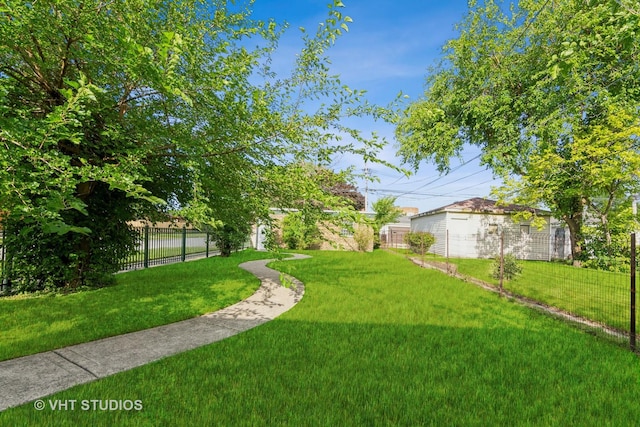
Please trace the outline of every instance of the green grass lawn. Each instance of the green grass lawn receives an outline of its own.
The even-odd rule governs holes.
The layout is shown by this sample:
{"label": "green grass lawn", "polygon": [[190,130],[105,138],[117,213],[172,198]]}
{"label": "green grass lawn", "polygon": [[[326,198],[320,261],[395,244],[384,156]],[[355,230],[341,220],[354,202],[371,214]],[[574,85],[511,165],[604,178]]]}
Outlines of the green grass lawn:
{"label": "green grass lawn", "polygon": [[598,336],[587,334],[568,324],[441,273],[416,267],[401,256],[378,251],[371,253],[312,252],[312,259],[275,263],[276,267],[302,280],[306,287],[305,296],[297,306],[271,322],[219,342],[57,394],[46,399],[105,400],[141,400],[142,411],[37,411],[30,404],[0,412],[0,425],[101,426],[123,425],[140,426],[177,425],[255,426],[272,425],[309,426],[416,426],[420,425],[491,426],[499,425],[616,426],[634,425],[640,417],[640,359],[620,344]]}
{"label": "green grass lawn", "polygon": [[[628,274],[573,267],[565,264],[540,261],[518,261],[524,270],[513,280],[504,282],[504,288],[514,294],[524,296],[600,323],[629,332],[630,279]],[[450,262],[457,265],[459,273],[477,278],[497,286],[499,281],[490,276],[492,260],[484,259],[451,259]],[[427,255],[426,260],[436,259]]]}
{"label": "green grass lawn", "polygon": [[271,255],[252,251],[242,251],[228,258],[215,257],[125,273],[116,275],[117,285],[94,290],[65,295],[56,295],[33,297],[16,297],[0,298],[0,360],[26,355],[187,319],[231,305],[253,294],[261,283],[256,277],[238,268],[238,264],[248,260],[268,257]]}
{"label": "green grass lawn", "polygon": [[[180,257],[182,254],[182,248],[178,247],[167,247],[169,248],[151,249],[148,252],[148,261],[160,260],[166,258]],[[140,251],[133,254],[127,258],[124,264],[127,265],[134,263],[143,263],[144,259],[144,251]],[[206,252],[206,246],[187,246],[185,249],[185,255],[189,255],[198,253],[205,254]],[[212,244],[209,249],[209,253],[212,254],[217,252],[217,248]]]}

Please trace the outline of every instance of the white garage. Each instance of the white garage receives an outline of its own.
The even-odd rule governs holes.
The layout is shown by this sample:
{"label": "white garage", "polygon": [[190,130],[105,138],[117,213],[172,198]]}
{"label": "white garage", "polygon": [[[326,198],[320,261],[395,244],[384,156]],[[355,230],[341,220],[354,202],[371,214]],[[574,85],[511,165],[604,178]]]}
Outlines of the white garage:
{"label": "white garage", "polygon": [[[424,231],[432,233],[436,239],[435,244],[430,248],[430,252],[443,256],[466,258],[490,258],[499,254],[502,236],[504,236],[504,254],[510,253],[520,259],[539,260],[548,260],[565,257],[569,236],[559,224],[552,220],[550,212],[519,205],[498,205],[496,201],[480,198],[473,198],[415,215],[411,217],[411,232]],[[547,223],[541,228],[533,227],[530,220],[516,220],[514,213],[530,212]]]}

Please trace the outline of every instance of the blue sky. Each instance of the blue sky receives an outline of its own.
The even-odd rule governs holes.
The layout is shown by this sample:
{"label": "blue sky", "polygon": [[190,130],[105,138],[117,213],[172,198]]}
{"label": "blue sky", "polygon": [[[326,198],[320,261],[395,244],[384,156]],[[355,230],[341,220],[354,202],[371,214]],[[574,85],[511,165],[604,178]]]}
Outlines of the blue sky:
{"label": "blue sky", "polygon": [[[348,30],[328,53],[332,63],[330,71],[340,75],[341,81],[352,88],[367,90],[368,100],[385,106],[401,91],[412,100],[419,99],[423,92],[428,67],[435,64],[441,55],[441,49],[446,40],[457,37],[454,28],[467,12],[467,0],[405,0],[400,2],[388,0],[343,0],[345,7],[340,11],[353,19]],[[493,179],[492,172],[478,164],[479,150],[470,146],[463,154],[463,159],[452,159],[452,172],[445,176],[440,175],[433,164],[424,161],[417,172],[407,178],[391,169],[373,164],[367,165],[371,174],[379,177],[379,182],[359,183],[359,190],[364,194],[367,189],[369,205],[379,197],[387,195],[397,196],[396,205],[401,206],[416,207],[422,212],[472,197],[489,197],[491,186],[499,185],[501,181]],[[313,31],[327,17],[329,0],[256,0],[254,6],[254,18],[273,18],[278,22],[288,21],[291,28],[280,42],[279,56],[295,55],[300,47],[298,26]],[[357,125],[365,132],[375,131],[390,142],[381,157],[395,164],[401,165],[395,155],[397,150],[393,126],[381,122],[363,121]],[[353,166],[360,170],[366,168],[361,159],[346,157],[335,160],[335,169]]]}

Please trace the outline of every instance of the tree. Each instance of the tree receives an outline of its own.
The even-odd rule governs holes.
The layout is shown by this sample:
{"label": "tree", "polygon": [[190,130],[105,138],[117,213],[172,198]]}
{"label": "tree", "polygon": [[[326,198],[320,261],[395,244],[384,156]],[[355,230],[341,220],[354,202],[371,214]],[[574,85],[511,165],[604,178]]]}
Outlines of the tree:
{"label": "tree", "polygon": [[372,226],[374,233],[374,247],[379,247],[380,243],[380,231],[384,225],[395,222],[399,217],[403,215],[403,211],[397,207],[395,205],[396,198],[392,196],[387,196],[380,198],[372,204],[372,208],[375,213]]}
{"label": "tree", "polygon": [[[334,154],[351,152],[372,159],[385,142],[340,125],[344,117],[366,115],[389,120],[389,110],[365,103],[362,91],[349,89],[329,74],[326,52],[351,20],[340,12],[341,2],[330,4],[328,20],[314,33],[303,35],[304,45],[290,77],[275,75],[268,65],[284,28],[273,22],[257,22],[250,17],[250,2],[139,0],[106,2],[45,0],[36,2],[0,1],[0,211],[7,213],[2,223],[9,236],[14,285],[36,288],[101,284],[118,268],[119,259],[135,248],[135,239],[126,222],[135,218],[155,218],[177,209],[192,222],[238,230],[259,218],[268,218],[270,205],[289,206],[302,195],[291,190],[305,188],[309,197],[327,202],[333,200],[314,180],[303,174],[281,175],[284,167],[302,162],[328,164]],[[30,252],[46,258],[47,269],[31,264]],[[356,142],[340,144],[337,134],[347,131]]]}
{"label": "tree", "polygon": [[338,182],[333,185],[326,190],[334,195],[344,198],[348,200],[350,205],[357,211],[361,211],[365,210],[365,197],[360,193],[355,185],[345,182]]}
{"label": "tree", "polygon": [[[517,191],[519,199],[526,202],[541,201],[554,208],[555,213],[561,215],[570,228],[574,259],[578,260],[597,257],[610,258],[614,256],[614,240],[620,240],[620,236],[613,236],[612,228],[626,240],[631,229],[628,216],[631,196],[639,191],[640,187],[636,174],[640,167],[640,158],[636,137],[640,131],[640,121],[627,111],[611,106],[600,122],[576,131],[570,143],[540,147],[529,159],[528,173],[516,180],[508,180],[502,191]],[[585,243],[586,218],[599,223],[597,227],[589,226],[589,239]],[[620,246],[616,245],[615,251],[620,252]],[[587,252],[586,256],[581,255],[583,250]]]}
{"label": "tree", "polygon": [[[517,203],[545,205],[570,227],[573,259],[578,261],[584,258],[583,224],[588,210],[608,223],[609,206],[625,201],[638,186],[638,178],[633,171],[639,157],[636,133],[638,104],[640,100],[640,72],[636,64],[640,48],[635,34],[640,18],[622,3],[605,0],[584,1],[570,0],[542,3],[522,0],[504,13],[497,2],[471,3],[471,10],[460,26],[460,37],[447,43],[443,62],[428,77],[429,84],[424,99],[411,105],[397,128],[397,135],[401,143],[400,155],[416,168],[423,159],[434,160],[441,171],[447,171],[450,157],[459,154],[467,142],[483,149],[482,162],[490,167],[508,183],[499,194]],[[612,118],[619,115],[622,123],[614,124]],[[627,155],[614,160],[622,149]],[[602,206],[597,203],[602,197],[606,201]]]}
{"label": "tree", "polygon": [[316,168],[315,173],[317,173],[323,190],[332,195],[340,198],[347,202],[347,205],[357,211],[361,211],[365,210],[365,197],[358,191],[356,186],[349,182],[350,176],[346,173],[337,173],[332,170],[324,168]]}
{"label": "tree", "polygon": [[322,235],[319,226],[322,216],[310,214],[300,211],[287,213],[282,222],[282,239],[289,249],[316,249],[322,241]]}

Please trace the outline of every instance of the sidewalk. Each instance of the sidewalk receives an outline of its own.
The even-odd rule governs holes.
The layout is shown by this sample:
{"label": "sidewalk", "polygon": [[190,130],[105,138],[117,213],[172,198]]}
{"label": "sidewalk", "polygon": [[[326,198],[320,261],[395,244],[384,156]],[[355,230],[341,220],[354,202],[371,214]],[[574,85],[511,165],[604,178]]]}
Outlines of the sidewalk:
{"label": "sidewalk", "polygon": [[[261,287],[249,298],[219,311],[195,318],[166,325],[37,354],[0,362],[0,411],[29,402],[80,384],[85,383],[136,367],[173,355],[218,341],[270,321],[293,307],[304,295],[304,287],[302,283],[294,279],[295,289],[286,288],[280,284],[280,272],[265,267],[271,259],[245,262],[239,266],[258,277],[262,283]],[[302,259],[308,256],[295,254],[292,259]]]}

